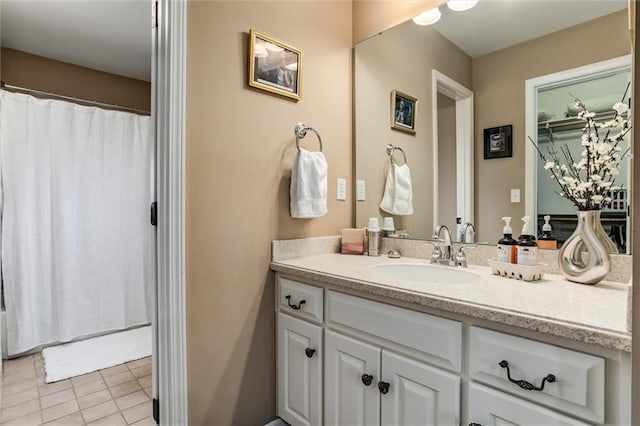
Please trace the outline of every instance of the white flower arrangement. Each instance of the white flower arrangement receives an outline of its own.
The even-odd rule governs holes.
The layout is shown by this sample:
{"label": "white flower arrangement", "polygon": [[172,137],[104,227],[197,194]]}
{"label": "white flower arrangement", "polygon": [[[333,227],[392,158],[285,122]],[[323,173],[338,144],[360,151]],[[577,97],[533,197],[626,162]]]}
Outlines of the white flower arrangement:
{"label": "white flower arrangement", "polygon": [[548,151],[549,157],[545,156],[540,150],[537,144],[529,138],[536,148],[544,163],[544,169],[551,171],[551,178],[557,182],[560,187],[559,195],[568,199],[580,210],[600,210],[611,202],[611,194],[622,188],[615,185],[615,179],[620,173],[620,165],[622,160],[629,151],[629,148],[623,152],[620,143],[631,129],[627,104],[618,101],[612,107],[616,114],[613,119],[601,123],[595,122],[595,113],[588,111],[583,102],[574,97],[576,101],[576,107],[580,109],[578,118],[587,122],[582,130],[581,144],[583,148],[580,161],[575,161],[568,147],[565,145],[560,148],[564,158],[564,162],[560,160],[552,138]]}

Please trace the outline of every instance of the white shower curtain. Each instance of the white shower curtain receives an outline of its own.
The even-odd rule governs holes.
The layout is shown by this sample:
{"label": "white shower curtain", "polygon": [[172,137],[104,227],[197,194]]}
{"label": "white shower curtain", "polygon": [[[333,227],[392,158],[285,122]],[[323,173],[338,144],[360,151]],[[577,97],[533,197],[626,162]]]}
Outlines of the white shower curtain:
{"label": "white shower curtain", "polygon": [[12,93],[2,90],[0,94],[0,158],[2,193],[2,269],[8,330],[7,335],[9,356],[40,346],[129,327],[150,322],[152,285],[155,281],[155,232],[149,221],[149,208],[154,196],[154,166],[155,150],[150,117],[83,106],[56,100],[41,100],[25,94]]}

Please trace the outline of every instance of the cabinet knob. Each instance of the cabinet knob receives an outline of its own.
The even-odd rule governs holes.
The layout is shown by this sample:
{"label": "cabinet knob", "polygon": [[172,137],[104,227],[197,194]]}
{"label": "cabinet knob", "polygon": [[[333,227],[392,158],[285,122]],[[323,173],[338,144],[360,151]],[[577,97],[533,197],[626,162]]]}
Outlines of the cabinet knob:
{"label": "cabinet knob", "polygon": [[296,310],[300,310],[302,307],[306,302],[306,300],[300,300],[300,301],[297,305],[291,303],[291,295],[286,295],[285,297],[287,300],[288,306],[292,309]]}
{"label": "cabinet knob", "polygon": [[306,348],[305,351],[305,353],[308,358],[312,358],[317,350],[310,348]]}
{"label": "cabinet knob", "polygon": [[390,384],[387,382],[382,381],[378,383],[378,388],[381,394],[387,394],[389,391]]}
{"label": "cabinet knob", "polygon": [[369,386],[371,385],[373,380],[373,376],[365,373],[361,377],[362,382],[365,386]]}
{"label": "cabinet knob", "polygon": [[510,375],[509,363],[505,360],[503,360],[497,364],[502,368],[506,368],[507,372],[507,377],[509,381],[517,385],[524,390],[543,391],[546,382],[551,383],[556,382],[556,378],[553,374],[549,374],[543,378],[540,387],[536,386],[529,382],[524,380],[520,380],[512,379]]}

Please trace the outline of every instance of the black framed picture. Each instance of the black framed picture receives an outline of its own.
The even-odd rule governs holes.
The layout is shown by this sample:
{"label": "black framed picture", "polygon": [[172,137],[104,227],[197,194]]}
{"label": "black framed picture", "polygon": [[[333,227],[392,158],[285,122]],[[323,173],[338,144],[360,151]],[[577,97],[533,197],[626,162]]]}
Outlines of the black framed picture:
{"label": "black framed picture", "polygon": [[512,157],[512,125],[507,125],[493,128],[484,129],[484,159]]}

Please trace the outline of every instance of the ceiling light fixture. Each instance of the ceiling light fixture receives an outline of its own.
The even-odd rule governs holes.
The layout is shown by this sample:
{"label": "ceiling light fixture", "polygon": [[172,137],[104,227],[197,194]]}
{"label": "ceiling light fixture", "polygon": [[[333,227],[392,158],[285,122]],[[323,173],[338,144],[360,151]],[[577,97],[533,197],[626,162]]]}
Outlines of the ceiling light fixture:
{"label": "ceiling light fixture", "polygon": [[478,0],[450,0],[446,3],[450,10],[457,11],[463,11],[468,10],[474,7],[478,2]]}
{"label": "ceiling light fixture", "polygon": [[436,23],[441,17],[441,13],[438,7],[428,10],[417,16],[413,18],[413,22],[418,25],[431,25]]}

